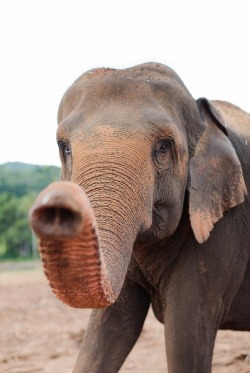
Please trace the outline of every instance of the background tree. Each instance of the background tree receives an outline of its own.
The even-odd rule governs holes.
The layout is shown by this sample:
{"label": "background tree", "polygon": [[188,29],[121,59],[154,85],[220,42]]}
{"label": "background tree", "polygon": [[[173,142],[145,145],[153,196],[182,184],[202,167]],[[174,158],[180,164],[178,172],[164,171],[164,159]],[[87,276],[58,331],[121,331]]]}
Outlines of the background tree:
{"label": "background tree", "polygon": [[0,258],[6,258],[29,257],[34,253],[34,242],[28,220],[28,213],[38,193],[50,183],[60,179],[60,168],[53,166],[41,166],[18,163],[5,163],[0,166]]}

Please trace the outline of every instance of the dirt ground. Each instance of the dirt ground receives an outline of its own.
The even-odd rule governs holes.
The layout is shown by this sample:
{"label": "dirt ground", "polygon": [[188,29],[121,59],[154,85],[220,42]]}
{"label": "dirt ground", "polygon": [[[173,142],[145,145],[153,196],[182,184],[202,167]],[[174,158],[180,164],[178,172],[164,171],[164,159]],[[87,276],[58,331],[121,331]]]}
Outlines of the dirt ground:
{"label": "dirt ground", "polygon": [[[0,265],[0,373],[71,373],[79,350],[82,337],[85,331],[90,311],[73,309],[59,302],[51,292],[39,263],[35,267],[29,268],[7,265]],[[122,373],[128,372],[145,373],[167,373],[164,345],[164,337],[163,326],[155,319],[151,310],[150,311],[140,338],[120,371]],[[250,373],[250,333],[224,331],[220,331],[217,336],[213,362],[213,373]]]}

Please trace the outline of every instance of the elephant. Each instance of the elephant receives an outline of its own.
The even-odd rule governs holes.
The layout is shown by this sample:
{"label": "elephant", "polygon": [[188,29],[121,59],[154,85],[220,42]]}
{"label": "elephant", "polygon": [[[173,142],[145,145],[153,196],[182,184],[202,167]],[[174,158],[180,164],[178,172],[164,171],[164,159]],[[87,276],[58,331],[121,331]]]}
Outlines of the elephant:
{"label": "elephant", "polygon": [[204,97],[195,100],[173,68],[154,62],[148,62],[124,69],[98,68],[85,72],[65,91],[58,109],[57,139],[62,166],[61,180],[51,184],[39,194],[30,211],[30,224],[37,237],[45,274],[56,297],[71,307],[92,309],[90,319],[74,369],[74,373],[114,373],[118,372],[140,335],[150,306],[156,317],[164,326],[168,373],[211,373],[214,344],[218,329],[250,331],[250,211],[248,191],[250,186],[250,115],[238,107],[226,101],[210,100]]}

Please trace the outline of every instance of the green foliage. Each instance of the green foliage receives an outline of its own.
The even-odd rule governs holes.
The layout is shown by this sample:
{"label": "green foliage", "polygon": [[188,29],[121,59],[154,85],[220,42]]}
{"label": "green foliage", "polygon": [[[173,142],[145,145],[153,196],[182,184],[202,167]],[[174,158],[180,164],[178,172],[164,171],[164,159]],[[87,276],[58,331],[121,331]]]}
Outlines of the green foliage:
{"label": "green foliage", "polygon": [[5,163],[0,166],[0,258],[9,258],[26,257],[34,255],[34,251],[35,241],[28,222],[28,213],[38,193],[45,187],[52,182],[60,179],[60,168],[53,166],[41,166],[18,163]]}

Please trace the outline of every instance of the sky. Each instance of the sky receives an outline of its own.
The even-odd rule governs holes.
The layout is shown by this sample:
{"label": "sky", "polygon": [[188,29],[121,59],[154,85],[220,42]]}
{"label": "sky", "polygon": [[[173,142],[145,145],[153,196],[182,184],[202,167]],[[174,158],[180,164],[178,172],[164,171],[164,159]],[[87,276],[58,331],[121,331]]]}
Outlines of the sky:
{"label": "sky", "polygon": [[0,109],[1,115],[0,130],[1,136],[0,163],[16,161],[35,164],[50,165],[60,165],[56,140],[57,112],[60,101],[65,91],[81,74],[90,69],[98,67],[125,68],[145,62],[153,61],[162,63],[171,67],[177,72],[194,98],[204,97],[230,101],[250,113],[250,24],[249,19],[250,7],[249,0],[116,0],[0,0]]}

